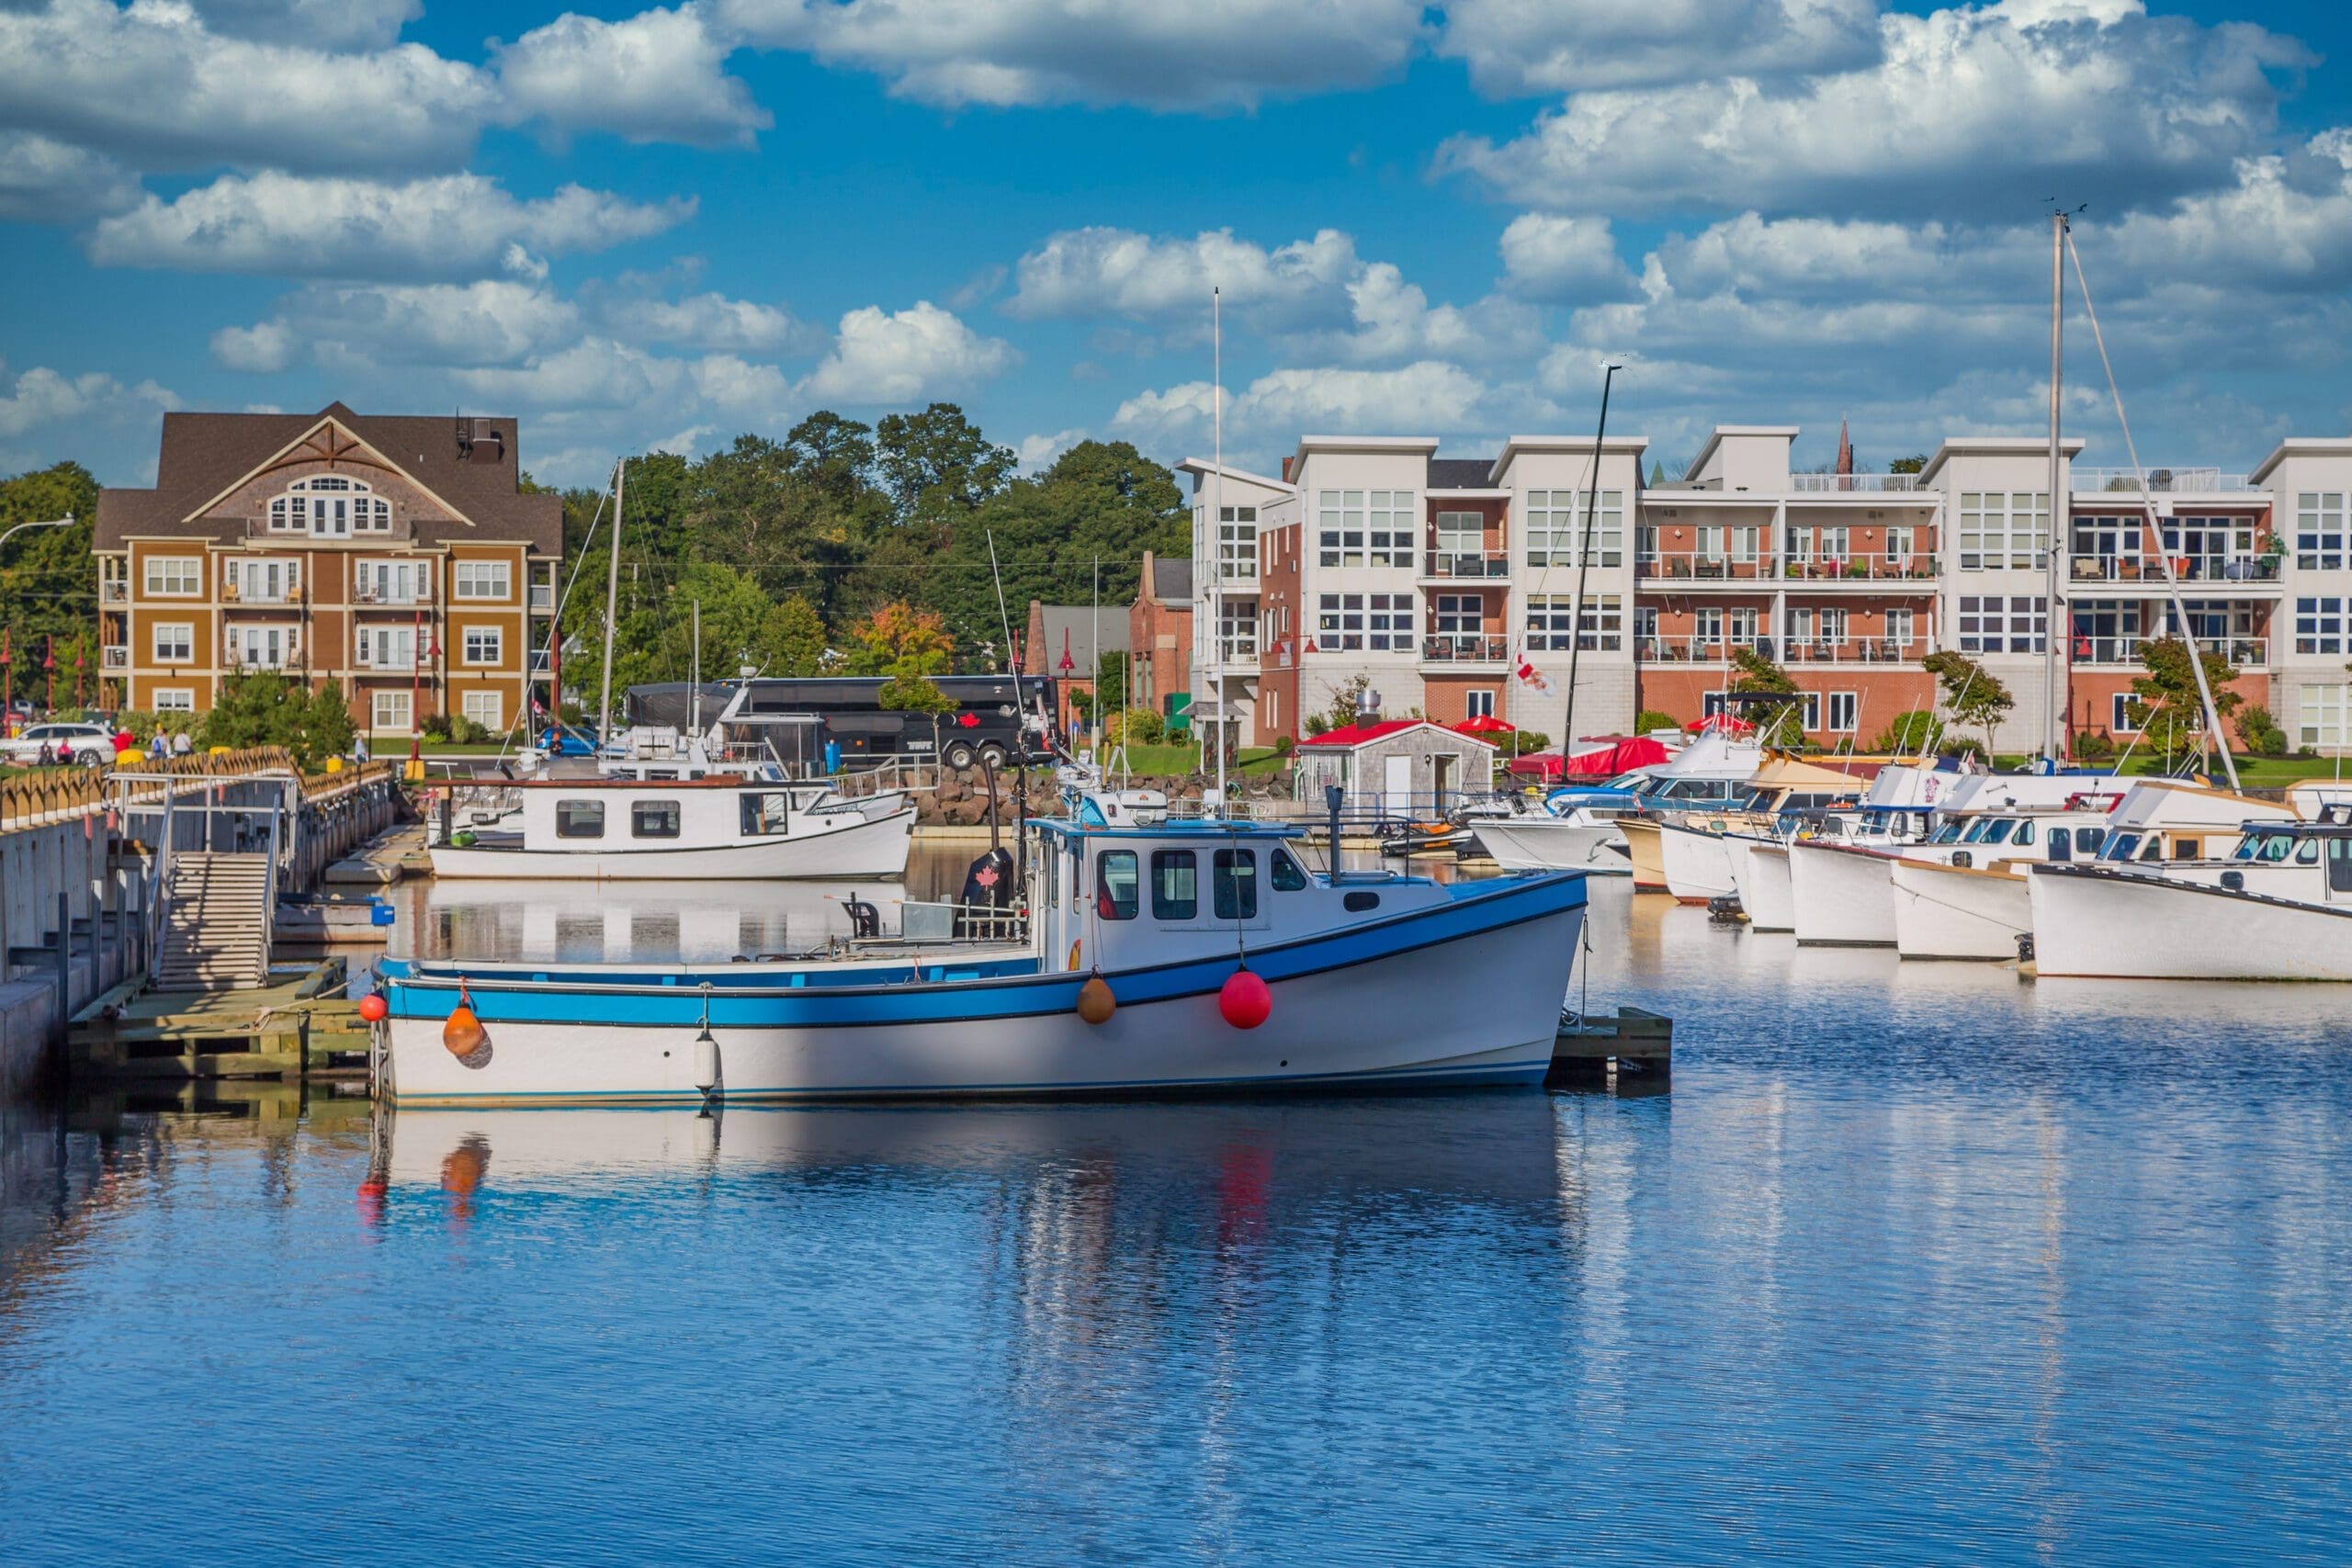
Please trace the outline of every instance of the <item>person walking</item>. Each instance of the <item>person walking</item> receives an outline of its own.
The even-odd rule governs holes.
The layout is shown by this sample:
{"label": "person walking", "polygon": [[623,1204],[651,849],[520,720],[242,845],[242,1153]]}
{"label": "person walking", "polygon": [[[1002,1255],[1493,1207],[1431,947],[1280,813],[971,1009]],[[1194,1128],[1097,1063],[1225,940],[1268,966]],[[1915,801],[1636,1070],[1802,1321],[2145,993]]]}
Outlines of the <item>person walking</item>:
{"label": "person walking", "polygon": [[191,755],[193,748],[192,739],[188,732],[183,730],[174,735],[171,741],[171,750],[174,757],[184,758]]}

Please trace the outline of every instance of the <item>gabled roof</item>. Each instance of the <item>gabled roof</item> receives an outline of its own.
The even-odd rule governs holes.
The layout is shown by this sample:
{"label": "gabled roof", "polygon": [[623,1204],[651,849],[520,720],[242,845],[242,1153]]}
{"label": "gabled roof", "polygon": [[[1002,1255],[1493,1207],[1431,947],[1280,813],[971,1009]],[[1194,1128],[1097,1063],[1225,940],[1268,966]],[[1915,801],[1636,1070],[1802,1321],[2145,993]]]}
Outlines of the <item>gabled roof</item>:
{"label": "gabled roof", "polygon": [[197,517],[253,475],[289,457],[297,445],[325,427],[344,437],[331,446],[362,469],[388,464],[465,521],[418,520],[417,542],[430,545],[450,539],[523,539],[550,556],[561,549],[561,498],[553,494],[526,495],[519,491],[519,425],[512,417],[469,418],[475,455],[461,455],[452,416],[362,416],[338,401],[310,414],[170,412],[164,415],[155,487],[150,490],[109,488],[101,491],[95,547],[119,550],[130,536],[226,538],[229,524]]}
{"label": "gabled roof", "polygon": [[1424,719],[1406,718],[1345,726],[1304,739],[1298,743],[1302,747],[1328,747],[1351,748],[1417,728],[1432,728],[1451,739],[1480,746],[1491,750],[1498,749],[1492,741]]}
{"label": "gabled roof", "polygon": [[[1125,606],[1104,605],[1099,613],[1091,605],[1071,606],[1032,604],[1032,643],[1024,651],[1023,674],[1093,680],[1099,668],[1100,653],[1129,651],[1131,625]],[[1070,669],[1061,667],[1067,650]]]}

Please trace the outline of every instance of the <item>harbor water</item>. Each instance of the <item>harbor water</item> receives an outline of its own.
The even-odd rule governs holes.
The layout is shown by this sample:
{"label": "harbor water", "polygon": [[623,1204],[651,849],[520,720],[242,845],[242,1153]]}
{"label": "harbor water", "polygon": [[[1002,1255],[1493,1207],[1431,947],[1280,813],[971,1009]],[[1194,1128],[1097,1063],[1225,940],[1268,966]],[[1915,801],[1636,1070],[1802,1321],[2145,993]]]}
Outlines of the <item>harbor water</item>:
{"label": "harbor water", "polygon": [[[1678,1024],[1671,1093],[1544,1092],[1118,1105],[370,1114],[324,1100],[171,1114],[109,1103],[7,1112],[0,1156],[0,1562],[445,1561],[1184,1562],[2346,1562],[2352,1542],[2352,999],[2344,989],[2026,981],[2008,967],[1920,964],[1732,931],[1615,881],[1597,882],[1581,996],[1668,1012]],[[401,889],[401,945],[479,956],[716,958],[802,945],[842,925],[832,888],[456,886]],[[975,847],[920,851],[910,896],[950,893]]]}

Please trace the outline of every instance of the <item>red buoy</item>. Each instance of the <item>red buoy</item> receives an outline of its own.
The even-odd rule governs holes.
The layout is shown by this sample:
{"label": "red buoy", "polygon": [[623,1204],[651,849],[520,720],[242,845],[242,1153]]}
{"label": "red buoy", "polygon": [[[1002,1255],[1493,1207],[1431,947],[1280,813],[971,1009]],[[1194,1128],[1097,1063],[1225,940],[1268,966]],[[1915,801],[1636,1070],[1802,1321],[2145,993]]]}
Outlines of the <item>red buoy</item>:
{"label": "red buoy", "polygon": [[1238,1029],[1250,1030],[1260,1026],[1270,1017],[1272,1007],[1271,992],[1265,981],[1245,967],[1237,970],[1224,984],[1220,991],[1218,1006],[1221,1015],[1228,1024]]}
{"label": "red buoy", "polygon": [[389,1013],[388,1000],[379,993],[370,993],[360,999],[357,1010],[360,1017],[370,1023],[381,1021]]}

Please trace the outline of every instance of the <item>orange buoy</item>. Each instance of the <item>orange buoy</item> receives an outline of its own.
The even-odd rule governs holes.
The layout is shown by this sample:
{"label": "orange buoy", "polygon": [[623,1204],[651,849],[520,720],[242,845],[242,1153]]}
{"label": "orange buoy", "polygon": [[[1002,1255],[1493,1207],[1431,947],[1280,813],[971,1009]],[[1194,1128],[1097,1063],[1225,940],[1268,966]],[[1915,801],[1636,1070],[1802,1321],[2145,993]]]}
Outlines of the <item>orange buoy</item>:
{"label": "orange buoy", "polygon": [[445,1023],[443,1037],[445,1047],[454,1055],[461,1058],[469,1056],[487,1041],[486,1031],[470,1007],[462,1001],[451,1012]]}
{"label": "orange buoy", "polygon": [[370,993],[360,999],[356,1010],[363,1020],[371,1023],[381,1021],[389,1013],[388,1000],[379,993]]}
{"label": "orange buoy", "polygon": [[1220,991],[1218,1006],[1221,1015],[1229,1025],[1241,1030],[1252,1030],[1266,1021],[1272,1010],[1271,992],[1265,981],[1244,966],[1227,978]]}
{"label": "orange buoy", "polygon": [[1111,987],[1098,971],[1080,987],[1076,1010],[1080,1017],[1090,1024],[1098,1026],[1107,1021],[1115,1011],[1116,1000]]}

